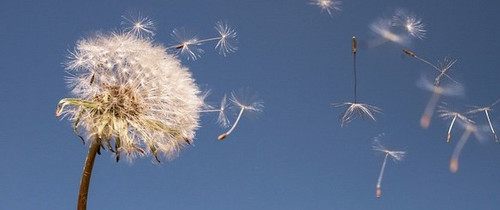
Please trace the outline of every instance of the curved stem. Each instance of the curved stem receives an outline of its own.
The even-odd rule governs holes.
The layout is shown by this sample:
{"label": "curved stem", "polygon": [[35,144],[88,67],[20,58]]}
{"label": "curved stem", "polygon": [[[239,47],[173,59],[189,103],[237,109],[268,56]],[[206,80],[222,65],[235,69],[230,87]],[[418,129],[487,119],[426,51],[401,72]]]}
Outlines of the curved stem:
{"label": "curved stem", "polygon": [[241,118],[243,113],[246,108],[243,106],[241,106],[241,108],[237,118],[235,122],[231,128],[226,132],[220,135],[219,135],[218,139],[219,141],[224,139],[225,138],[234,130],[238,123],[240,119]]}
{"label": "curved stem", "polygon": [[100,147],[100,139],[95,139],[97,140],[93,141],[90,147],[86,158],[81,180],[79,193],[78,200],[78,204],[77,209],[80,210],[86,210],[88,193],[91,176],[94,163],[96,155]]}

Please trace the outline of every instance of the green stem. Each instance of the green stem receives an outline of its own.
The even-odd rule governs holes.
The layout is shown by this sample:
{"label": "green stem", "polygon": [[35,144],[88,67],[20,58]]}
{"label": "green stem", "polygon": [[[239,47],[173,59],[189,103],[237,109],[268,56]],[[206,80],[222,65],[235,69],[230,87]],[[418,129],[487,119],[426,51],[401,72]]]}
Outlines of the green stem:
{"label": "green stem", "polygon": [[80,210],[86,210],[88,193],[91,176],[94,163],[96,155],[100,147],[100,139],[95,139],[97,140],[93,141],[89,149],[87,157],[86,157],[84,169],[82,175],[78,199],[78,204],[77,209]]}

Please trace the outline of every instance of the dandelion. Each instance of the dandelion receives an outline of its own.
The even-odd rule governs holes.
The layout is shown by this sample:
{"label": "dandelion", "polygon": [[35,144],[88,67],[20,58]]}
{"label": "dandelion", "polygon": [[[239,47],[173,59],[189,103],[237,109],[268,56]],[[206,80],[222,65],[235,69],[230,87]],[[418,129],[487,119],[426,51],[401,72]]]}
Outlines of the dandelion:
{"label": "dandelion", "polygon": [[226,111],[228,107],[227,100],[227,95],[224,95],[221,101],[219,109],[213,109],[212,107],[208,107],[210,108],[202,111],[203,112],[216,112],[220,113],[218,115],[217,123],[223,127],[228,127],[230,123],[230,122],[226,114]]}
{"label": "dandelion", "polygon": [[79,136],[77,128],[81,127],[86,131],[87,137],[84,141],[90,145],[80,185],[78,208],[85,209],[89,184],[96,153],[100,154],[100,148],[111,150],[115,155],[117,163],[124,154],[130,161],[138,156],[151,155],[159,162],[159,155],[172,159],[177,156],[180,149],[193,141],[198,124],[200,110],[203,105],[203,100],[200,91],[188,69],[182,66],[180,60],[174,56],[167,53],[164,47],[140,36],[129,33],[110,33],[97,35],[77,41],[75,50],[71,55],[67,64],[66,68],[70,74],[67,81],[74,98],[64,98],[58,104],[55,116],[68,116],[70,120],[74,122],[73,129]]}
{"label": "dandelion", "polygon": [[428,128],[430,124],[435,109],[441,96],[455,96],[463,94],[463,87],[459,83],[442,85],[437,86],[427,79],[423,77],[417,82],[418,86],[432,93],[431,97],[428,102],[425,108],[420,120],[420,124],[422,128]]}
{"label": "dandelion", "polygon": [[238,97],[236,93],[232,91],[230,100],[235,108],[235,109],[239,109],[239,111],[236,119],[230,129],[217,137],[219,141],[224,139],[229,135],[231,134],[238,124],[243,115],[244,112],[262,112],[264,105],[262,101],[256,98],[256,95],[253,95],[249,98],[245,98],[248,100],[244,100],[245,94],[246,96],[245,90],[242,90],[242,96]]}
{"label": "dandelion", "polygon": [[404,157],[406,153],[405,151],[392,151],[385,148],[380,142],[379,138],[377,136],[375,139],[372,147],[374,151],[385,153],[384,161],[383,161],[379,176],[377,181],[376,190],[376,197],[379,198],[381,197],[381,183],[383,176],[386,164],[387,159],[389,156],[395,161],[401,161]]}
{"label": "dandelion", "polygon": [[[457,95],[462,94],[463,90],[460,84],[451,78],[447,73],[455,63],[457,61],[446,58],[440,62],[439,67],[420,57],[415,54],[414,52],[407,49],[403,49],[404,53],[430,66],[434,69],[440,73],[435,77],[433,84],[432,84],[425,79],[421,79],[419,82],[419,85],[433,93],[425,109],[420,121],[421,127],[428,128],[433,114],[438,102],[441,95]],[[454,86],[442,86],[441,83],[443,76],[447,77],[450,80],[455,83]]]}
{"label": "dandelion", "polygon": [[414,14],[410,13],[405,10],[401,9],[397,9],[392,19],[393,26],[399,27],[403,27],[406,32],[412,36],[422,40],[423,39],[425,38],[426,32],[425,28],[425,24],[423,24],[421,19],[417,18]]}
{"label": "dandelion", "polygon": [[469,138],[472,133],[476,133],[477,131],[477,127],[472,123],[468,122],[464,122],[463,125],[465,128],[465,130],[458,142],[452,154],[452,155],[449,168],[452,173],[456,173],[458,171],[459,163],[459,157],[462,150],[465,144]]}
{"label": "dandelion", "polygon": [[366,104],[356,103],[346,102],[344,103],[335,104],[334,103],[335,107],[347,106],[348,108],[342,113],[341,118],[341,127],[355,119],[358,116],[364,119],[368,118],[374,121],[376,121],[374,114],[375,113],[380,113],[381,109],[375,106],[370,105]]}
{"label": "dandelion", "polygon": [[439,116],[444,119],[452,119],[447,133],[447,143],[450,143],[451,137],[451,132],[454,125],[457,119],[461,120],[463,124],[464,123],[468,123],[472,124],[475,123],[464,115],[460,113],[448,110],[443,106],[442,105],[438,111],[440,114]]}
{"label": "dandelion", "polygon": [[173,39],[179,43],[172,46],[166,48],[169,50],[172,50],[177,53],[187,56],[188,59],[195,60],[201,57],[201,55],[204,51],[200,47],[203,43],[213,41],[217,41],[215,48],[221,54],[225,56],[236,51],[237,47],[235,46],[237,34],[235,30],[222,21],[217,21],[215,28],[220,36],[210,38],[202,39],[197,38],[197,36],[187,32],[185,29],[174,29],[172,35]]}
{"label": "dandelion", "polygon": [[489,127],[493,135],[496,142],[500,141],[499,140],[497,135],[492,125],[491,119],[490,118],[489,111],[493,111],[492,107],[498,103],[500,102],[500,99],[499,99],[493,103],[489,106],[483,107],[475,107],[475,109],[473,109],[467,112],[468,114],[472,114],[485,111],[483,112],[485,113],[489,126]]}
{"label": "dandelion", "polygon": [[352,45],[353,61],[354,83],[354,102],[350,102],[338,103],[333,104],[335,107],[348,106],[348,107],[343,113],[340,118],[341,120],[341,127],[350,122],[356,118],[356,116],[360,116],[362,119],[366,118],[370,118],[371,120],[376,121],[374,113],[380,113],[381,109],[375,106],[361,103],[357,103],[357,85],[356,64],[356,60],[357,46],[356,37],[352,36]]}
{"label": "dandelion", "polygon": [[121,24],[125,27],[124,28],[125,33],[128,33],[138,37],[145,38],[149,38],[154,36],[156,28],[153,20],[146,16],[142,16],[139,12],[139,14],[135,16],[132,15],[128,16],[122,16],[123,20]]}
{"label": "dandelion", "polygon": [[414,52],[407,49],[403,48],[403,52],[408,55],[415,58],[420,61],[430,66],[434,69],[439,72],[438,76],[435,77],[434,81],[434,85],[437,86],[441,83],[441,80],[443,76],[447,77],[447,78],[456,83],[458,83],[450,77],[447,73],[456,62],[457,60],[450,59],[446,57],[441,61],[439,61],[439,67],[420,57],[415,54]]}
{"label": "dandelion", "polygon": [[371,43],[372,46],[379,45],[383,43],[388,41],[403,45],[404,45],[408,44],[409,40],[407,37],[402,34],[395,33],[393,27],[393,23],[391,19],[387,19],[383,18],[379,19],[370,25],[370,29],[381,38],[381,40],[377,40]]}
{"label": "dandelion", "polygon": [[317,6],[322,10],[320,11],[325,11],[331,16],[333,11],[334,12],[337,11],[341,11],[342,1],[338,0],[310,0],[310,4],[313,5]]}

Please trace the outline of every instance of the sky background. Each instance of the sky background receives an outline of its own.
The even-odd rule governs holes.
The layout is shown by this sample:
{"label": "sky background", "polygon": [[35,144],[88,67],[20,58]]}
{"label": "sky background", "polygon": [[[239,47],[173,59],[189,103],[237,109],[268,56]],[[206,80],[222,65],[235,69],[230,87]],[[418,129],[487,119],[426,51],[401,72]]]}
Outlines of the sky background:
{"label": "sky background", "polygon": [[[276,1],[260,0],[216,0],[208,1],[174,0],[130,1],[121,0],[99,1],[30,1],[2,0],[0,4],[0,56],[1,60],[0,101],[0,209],[75,209],[81,173],[88,147],[73,134],[71,122],[56,118],[54,114],[58,101],[70,95],[64,79],[67,75],[62,64],[79,39],[88,37],[97,31],[119,30],[122,15],[139,12],[153,19],[157,28],[155,42],[167,45],[175,43],[170,34],[174,28],[188,27],[203,37],[216,36],[215,22],[225,20],[238,31],[239,51],[226,57],[217,54],[212,43],[203,44],[204,54],[196,61],[181,58],[184,65],[189,67],[200,87],[213,90],[207,101],[217,104],[223,94],[244,87],[251,87],[265,103],[264,112],[255,117],[244,118],[234,132],[222,142],[215,138],[225,130],[216,124],[216,114],[203,115],[194,145],[183,150],[177,159],[154,164],[151,157],[116,163],[111,152],[106,151],[96,159],[89,194],[88,209],[432,209],[500,209],[500,144],[494,142],[491,133],[484,132],[484,141],[470,140],[463,149],[457,174],[450,173],[448,166],[452,151],[463,129],[455,127],[451,144],[445,144],[448,121],[434,117],[429,129],[421,129],[419,119],[431,94],[417,86],[416,82],[422,75],[433,77],[436,72],[424,64],[403,54],[400,45],[391,43],[371,48],[360,48],[358,52],[358,100],[383,108],[383,113],[376,115],[377,122],[357,119],[341,129],[339,117],[344,108],[333,108],[332,103],[351,101],[353,80],[352,69],[351,36],[357,36],[360,43],[378,38],[368,27],[379,18],[391,16],[398,7],[415,13],[426,25],[427,34],[425,40],[413,40],[407,47],[433,63],[447,56],[458,60],[449,74],[466,87],[463,97],[442,97],[454,110],[466,110],[469,105],[489,105],[500,97],[500,24],[500,3],[493,1],[440,0],[404,1],[343,1],[342,11],[330,16],[305,0]],[[407,151],[407,157],[401,162],[388,161],[382,185],[382,198],[375,198],[375,186],[384,155],[372,151],[373,138],[383,133],[382,143],[388,147]],[[500,112],[491,112],[494,127],[500,131]],[[486,125],[484,114],[474,118],[479,125]]]}

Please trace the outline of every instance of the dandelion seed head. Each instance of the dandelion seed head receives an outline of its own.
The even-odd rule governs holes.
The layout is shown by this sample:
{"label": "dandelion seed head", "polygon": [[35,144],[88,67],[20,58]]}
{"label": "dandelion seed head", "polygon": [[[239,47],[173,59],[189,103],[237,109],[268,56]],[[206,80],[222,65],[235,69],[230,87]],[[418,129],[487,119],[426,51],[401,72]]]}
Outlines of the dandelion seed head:
{"label": "dandelion seed head", "polygon": [[376,21],[370,25],[370,29],[381,38],[388,41],[403,45],[408,45],[409,41],[407,37],[397,33],[392,29],[393,25],[392,20],[383,18]]}
{"label": "dandelion seed head", "polygon": [[219,34],[220,36],[219,40],[214,48],[218,49],[219,53],[223,55],[223,56],[227,56],[230,53],[234,53],[237,49],[236,45],[237,39],[236,41],[237,34],[235,30],[236,29],[231,28],[225,23],[219,20],[216,24],[215,28]]}
{"label": "dandelion seed head", "polygon": [[226,114],[226,109],[228,108],[227,99],[227,95],[224,95],[221,101],[220,105],[220,109],[217,121],[218,125],[219,124],[223,127],[229,127],[230,123],[230,122]]}
{"label": "dandelion seed head", "polygon": [[255,93],[251,94],[250,90],[246,88],[236,91],[232,92],[231,95],[230,100],[233,104],[233,109],[234,109],[238,110],[242,108],[249,112],[262,112],[264,107],[264,103],[263,102]]}
{"label": "dandelion seed head", "polygon": [[138,15],[122,16],[123,20],[121,24],[124,28],[123,28],[126,34],[127,33],[132,34],[141,38],[150,38],[154,36],[156,28],[153,20],[145,16],[143,16],[139,13]]}
{"label": "dandelion seed head", "polygon": [[175,47],[174,52],[178,54],[180,54],[187,57],[187,58],[192,60],[196,60],[201,57],[201,55],[204,51],[200,47],[201,43],[202,44],[197,37],[197,36],[187,31],[188,30],[184,28],[180,28],[178,29],[174,29],[172,33],[172,38],[178,43],[174,45]]}
{"label": "dandelion seed head", "polygon": [[455,59],[451,59],[447,57],[446,57],[441,61],[439,61],[439,67],[442,73],[446,73],[447,71],[451,69],[451,67],[458,61]]}
{"label": "dandelion seed head", "polygon": [[310,4],[313,5],[318,6],[321,10],[322,12],[325,11],[331,16],[333,12],[337,12],[341,11],[342,1],[338,0],[310,0]]}
{"label": "dandelion seed head", "polygon": [[443,118],[444,119],[451,119],[456,117],[457,118],[465,122],[474,124],[474,121],[465,116],[465,115],[458,112],[452,111],[443,106],[439,106],[439,108],[437,112],[439,113],[439,117]]}
{"label": "dandelion seed head", "polygon": [[395,161],[402,161],[406,154],[406,151],[397,151],[389,150],[381,144],[380,136],[375,138],[374,137],[374,141],[372,145],[372,149],[375,151],[381,152],[387,154]]}
{"label": "dandelion seed head", "polygon": [[114,141],[116,155],[124,154],[130,159],[147,154],[162,155],[170,159],[176,157],[181,148],[193,140],[198,127],[199,113],[204,104],[202,95],[191,74],[187,68],[182,66],[179,60],[174,56],[166,53],[166,49],[160,45],[154,44],[149,40],[127,33],[113,33],[93,36],[78,41],[75,49],[66,65],[67,70],[70,74],[67,80],[69,86],[74,97],[61,100],[58,109],[58,115],[68,115],[75,123],[75,132],[77,126],[84,128],[88,136],[88,141],[100,140],[102,145],[110,147]]}
{"label": "dandelion seed head", "polygon": [[423,39],[425,38],[426,32],[425,28],[425,24],[423,24],[421,19],[417,18],[414,14],[402,9],[397,9],[392,19],[393,26],[402,27],[404,28],[406,32],[412,36],[422,40]]}
{"label": "dandelion seed head", "polygon": [[460,96],[464,95],[464,86],[457,82],[437,85],[434,84],[436,83],[427,78],[423,76],[416,82],[417,86],[423,89],[440,95],[453,96]]}
{"label": "dandelion seed head", "polygon": [[470,106],[473,108],[466,113],[471,114],[472,114],[480,112],[489,111],[493,111],[493,107],[500,102],[500,99],[497,100],[490,105],[488,106],[478,107],[480,106]]}
{"label": "dandelion seed head", "polygon": [[342,114],[340,118],[341,122],[341,127],[342,127],[358,117],[360,117],[363,119],[368,118],[374,121],[376,121],[374,114],[375,113],[380,113],[381,109],[375,106],[360,103],[344,102],[346,103],[342,103],[334,104],[335,107],[347,106],[347,108]]}

